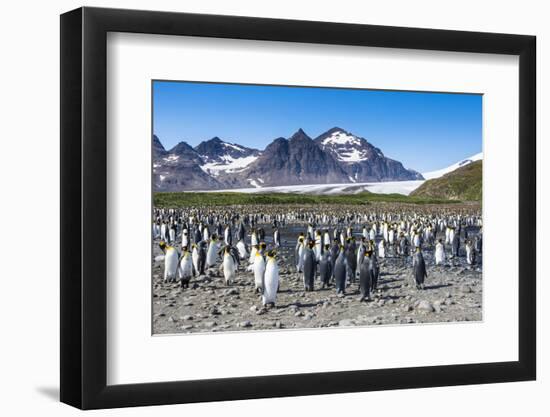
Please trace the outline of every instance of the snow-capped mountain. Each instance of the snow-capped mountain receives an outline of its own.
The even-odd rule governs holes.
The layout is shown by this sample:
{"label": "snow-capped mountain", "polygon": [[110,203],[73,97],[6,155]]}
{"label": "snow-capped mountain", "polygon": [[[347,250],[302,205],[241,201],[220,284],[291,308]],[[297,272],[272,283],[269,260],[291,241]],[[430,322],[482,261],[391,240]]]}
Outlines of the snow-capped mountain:
{"label": "snow-capped mountain", "polygon": [[288,139],[278,138],[269,145],[257,160],[250,165],[244,172],[252,186],[274,186],[304,184],[320,184],[329,182],[349,182],[348,175],[332,155],[322,150],[303,130],[301,128]]}
{"label": "snow-capped mountain", "polygon": [[423,177],[427,180],[431,179],[438,178],[457,169],[465,166],[475,161],[482,160],[483,158],[483,153],[479,153],[467,158],[462,160],[445,168],[429,172],[423,173]]}
{"label": "snow-capped mountain", "polygon": [[175,191],[237,189],[249,187],[261,188],[279,186],[311,184],[354,184],[368,182],[419,180],[424,178],[415,171],[407,169],[399,162],[385,157],[382,151],[363,138],[339,128],[333,128],[313,140],[301,128],[289,138],[276,138],[263,151],[224,141],[218,137],[202,142],[194,148],[185,142],[180,142],[170,150],[166,150],[157,136],[153,136],[153,177],[155,191]]}
{"label": "snow-capped mountain", "polygon": [[215,137],[207,141],[201,142],[195,149],[201,157],[203,161],[201,168],[208,174],[217,177],[223,174],[232,174],[240,172],[257,159],[260,154],[259,150],[250,148],[236,144],[223,141],[219,137]]}
{"label": "snow-capped mountain", "polygon": [[192,189],[211,188],[216,189],[222,186],[217,180],[200,168],[204,163],[199,154],[189,145],[185,142],[181,142],[168,151],[163,146],[155,135],[153,141],[153,186],[155,191],[180,191],[186,189]]}
{"label": "snow-capped mountain", "polygon": [[338,127],[334,127],[316,138],[315,141],[323,150],[329,153],[339,162],[343,169],[347,172],[349,180],[356,183],[365,182],[388,181],[421,180],[423,176],[415,171],[407,169],[399,162],[384,156],[383,152],[363,138],[346,131]]}

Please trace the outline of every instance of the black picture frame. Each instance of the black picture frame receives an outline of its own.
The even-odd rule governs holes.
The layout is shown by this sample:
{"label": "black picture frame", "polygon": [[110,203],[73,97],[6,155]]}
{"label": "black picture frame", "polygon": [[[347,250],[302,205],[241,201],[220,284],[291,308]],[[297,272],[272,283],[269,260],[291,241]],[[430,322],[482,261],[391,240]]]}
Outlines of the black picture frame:
{"label": "black picture frame", "polygon": [[[61,15],[61,310],[61,401],[82,409],[89,409],[337,393],[534,380],[536,376],[536,236],[536,113],[536,38],[531,36],[304,21],[146,11],[93,8],[84,7]],[[107,90],[106,51],[108,32],[121,32],[346,45],[515,55],[519,56],[519,240],[519,361],[506,362],[284,375],[277,375],[109,386],[106,382],[107,368],[107,250],[107,122],[106,99]]]}

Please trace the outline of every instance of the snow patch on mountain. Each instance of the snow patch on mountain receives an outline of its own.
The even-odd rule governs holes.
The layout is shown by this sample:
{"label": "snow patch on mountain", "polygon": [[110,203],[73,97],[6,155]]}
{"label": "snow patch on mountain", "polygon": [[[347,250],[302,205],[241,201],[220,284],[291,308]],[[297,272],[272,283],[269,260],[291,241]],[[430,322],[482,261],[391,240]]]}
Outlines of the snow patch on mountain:
{"label": "snow patch on mountain", "polygon": [[368,156],[360,139],[352,134],[341,130],[335,130],[328,136],[321,141],[321,146],[324,148],[330,148],[338,160],[347,163],[359,162],[367,160]]}
{"label": "snow patch on mountain", "polygon": [[240,152],[244,152],[247,151],[243,148],[235,144],[224,142],[223,141],[222,145],[227,148],[230,148],[236,150]]}
{"label": "snow patch on mountain", "polygon": [[479,153],[467,158],[462,160],[445,168],[421,174],[427,180],[431,179],[438,178],[457,169],[467,165],[473,162],[483,159],[483,153]]}
{"label": "snow patch on mountain", "polygon": [[355,149],[347,150],[340,150],[338,153],[338,159],[344,162],[357,162],[367,160],[368,158],[365,152],[361,152],[360,150],[353,148]]}
{"label": "snow patch on mountain", "polygon": [[361,143],[359,139],[353,135],[347,133],[343,131],[336,131],[322,141],[323,145],[335,144],[344,145],[350,144],[355,145],[360,145]]}
{"label": "snow patch on mountain", "polygon": [[201,166],[202,170],[211,175],[216,176],[220,175],[220,173],[235,173],[244,171],[251,163],[255,161],[259,157],[253,155],[239,158],[235,158],[229,155],[224,155],[219,157],[223,162],[217,162],[207,163]]}
{"label": "snow patch on mountain", "polygon": [[166,157],[162,159],[166,162],[175,162],[179,160],[180,156],[178,155],[171,154]]}

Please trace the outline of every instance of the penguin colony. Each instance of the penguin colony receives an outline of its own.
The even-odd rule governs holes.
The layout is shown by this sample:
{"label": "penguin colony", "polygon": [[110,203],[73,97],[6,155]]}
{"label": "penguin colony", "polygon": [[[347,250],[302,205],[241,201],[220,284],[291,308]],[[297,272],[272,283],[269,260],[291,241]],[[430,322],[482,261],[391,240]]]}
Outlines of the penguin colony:
{"label": "penguin colony", "polygon": [[[188,288],[192,280],[206,274],[219,277],[220,283],[227,287],[232,286],[239,275],[252,274],[254,288],[263,307],[268,309],[276,306],[281,280],[280,267],[299,273],[303,281],[303,292],[331,289],[339,296],[357,295],[357,302],[370,302],[373,294],[382,292],[379,287],[387,260],[398,262],[409,270],[410,283],[419,291],[424,290],[430,278],[429,268],[443,268],[454,260],[460,259],[472,268],[480,268],[482,251],[482,221],[480,208],[472,207],[443,208],[393,204],[391,211],[384,207],[330,206],[312,208],[276,205],[260,206],[168,209],[156,208],[153,213],[152,231],[154,244],[158,244],[164,255],[163,281],[179,283],[183,289]],[[279,254],[284,250],[291,253],[283,262]],[[430,253],[430,263],[425,260],[426,253]]]}

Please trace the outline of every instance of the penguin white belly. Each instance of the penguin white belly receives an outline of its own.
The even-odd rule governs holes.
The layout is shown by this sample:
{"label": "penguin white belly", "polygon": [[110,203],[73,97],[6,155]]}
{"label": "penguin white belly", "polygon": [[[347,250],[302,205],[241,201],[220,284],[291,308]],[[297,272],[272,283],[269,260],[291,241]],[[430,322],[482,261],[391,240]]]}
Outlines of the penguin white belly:
{"label": "penguin white belly", "polygon": [[249,260],[249,264],[253,264],[255,261],[255,256],[257,252],[257,248],[253,247],[250,253]]}
{"label": "penguin white belly", "polygon": [[382,240],[378,246],[379,257],[381,258],[385,258],[385,246],[381,243],[383,242]]}
{"label": "penguin white belly", "polygon": [[263,287],[262,303],[265,305],[271,303],[276,303],[277,292],[279,284],[279,273],[278,266],[274,258],[268,260],[265,271]]}
{"label": "penguin white belly", "polygon": [[302,244],[298,250],[298,254],[297,267],[298,271],[302,271],[303,270],[304,260],[304,246],[303,248]]}
{"label": "penguin white belly", "polygon": [[435,261],[436,265],[444,264],[445,260],[445,255],[444,248],[442,244],[438,244],[436,247],[435,256]]}
{"label": "penguin white belly", "polygon": [[317,261],[319,261],[321,257],[321,251],[322,253],[321,246],[321,242],[319,241],[316,245],[314,251],[315,249],[315,256]]}
{"label": "penguin white belly", "polygon": [[175,280],[178,266],[178,255],[177,251],[173,248],[168,248],[166,252],[165,258],[164,279],[165,282]]}
{"label": "penguin white belly", "polygon": [[227,285],[232,284],[235,278],[236,273],[236,269],[234,260],[232,256],[228,254],[224,254],[223,266],[224,278],[225,282]]}
{"label": "penguin white belly", "polygon": [[255,288],[257,289],[262,288],[263,285],[264,275],[266,268],[265,261],[261,255],[257,255],[255,259],[254,266],[253,264],[254,276]]}
{"label": "penguin white belly", "polygon": [[238,241],[236,246],[239,254],[239,257],[242,259],[246,259],[246,258],[248,254],[244,242],[241,240]]}
{"label": "penguin white belly", "polygon": [[182,260],[179,265],[178,272],[179,279],[189,279],[192,277],[193,273],[193,265],[191,257],[188,253]]}
{"label": "penguin white belly", "polygon": [[209,267],[213,266],[216,264],[217,256],[217,245],[213,243],[211,243],[208,249],[206,260],[206,264],[208,268]]}
{"label": "penguin white belly", "polygon": [[169,233],[170,242],[175,242],[175,230],[170,228]]}

